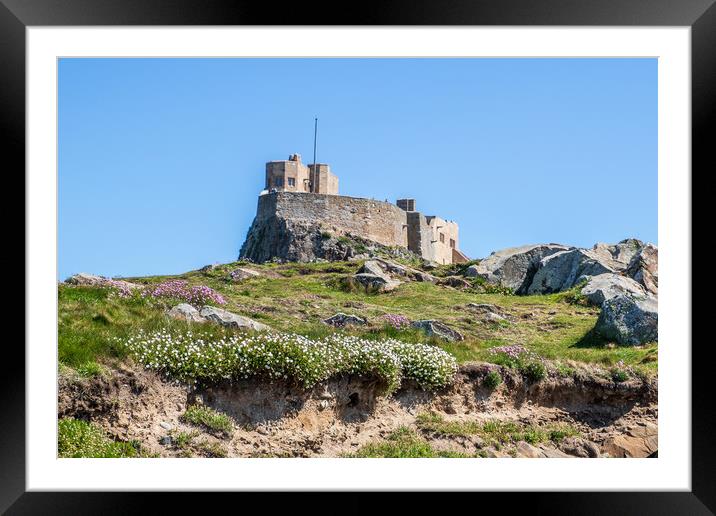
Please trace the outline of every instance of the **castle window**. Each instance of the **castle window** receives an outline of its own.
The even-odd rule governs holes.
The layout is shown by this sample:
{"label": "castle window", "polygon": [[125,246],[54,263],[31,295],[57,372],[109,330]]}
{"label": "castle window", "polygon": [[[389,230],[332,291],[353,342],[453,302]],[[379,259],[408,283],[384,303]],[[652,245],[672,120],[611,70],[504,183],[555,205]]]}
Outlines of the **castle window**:
{"label": "castle window", "polygon": [[450,239],[450,247],[454,249],[455,247],[455,241],[454,239]]}
{"label": "castle window", "polygon": [[439,238],[441,243],[444,243],[445,241],[445,235],[442,233],[440,233]]}
{"label": "castle window", "polygon": [[287,178],[288,184],[288,186],[293,187],[295,187],[295,178]]}
{"label": "castle window", "polygon": [[275,178],[274,181],[274,186],[277,187],[282,187],[283,185],[283,178]]}

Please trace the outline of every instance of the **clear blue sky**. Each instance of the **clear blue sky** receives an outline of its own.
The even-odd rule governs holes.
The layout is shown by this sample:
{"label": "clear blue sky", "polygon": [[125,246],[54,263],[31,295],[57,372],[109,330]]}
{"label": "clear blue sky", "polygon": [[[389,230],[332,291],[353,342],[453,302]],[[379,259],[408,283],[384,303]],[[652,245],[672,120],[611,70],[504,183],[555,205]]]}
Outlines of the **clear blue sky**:
{"label": "clear blue sky", "polygon": [[459,222],[461,249],[471,257],[483,257],[496,249],[529,243],[554,242],[583,246],[635,237],[657,244],[657,59],[61,59],[59,71],[59,279],[81,271],[113,276],[180,273],[211,263],[234,261],[255,213],[257,196],[264,182],[264,163],[296,152],[311,161],[314,115],[319,117],[318,161],[328,163],[339,177],[341,194],[379,199],[416,198],[418,210]]}

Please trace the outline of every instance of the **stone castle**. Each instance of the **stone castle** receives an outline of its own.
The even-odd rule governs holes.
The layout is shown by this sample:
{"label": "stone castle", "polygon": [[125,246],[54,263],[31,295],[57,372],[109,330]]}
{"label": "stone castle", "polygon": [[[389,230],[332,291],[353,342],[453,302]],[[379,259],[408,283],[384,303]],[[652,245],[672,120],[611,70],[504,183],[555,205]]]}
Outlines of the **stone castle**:
{"label": "stone castle", "polygon": [[385,246],[405,248],[428,261],[440,264],[461,263],[469,259],[459,250],[458,223],[435,216],[427,216],[416,210],[415,199],[400,199],[395,203],[338,195],[338,177],[331,172],[327,164],[304,165],[299,154],[292,154],[288,160],[267,162],[266,167],[265,188],[259,196],[257,213],[240,252],[240,258],[260,262],[276,259],[292,261],[310,261],[320,258],[336,259],[335,251],[327,249],[326,241],[333,237],[354,236]]}

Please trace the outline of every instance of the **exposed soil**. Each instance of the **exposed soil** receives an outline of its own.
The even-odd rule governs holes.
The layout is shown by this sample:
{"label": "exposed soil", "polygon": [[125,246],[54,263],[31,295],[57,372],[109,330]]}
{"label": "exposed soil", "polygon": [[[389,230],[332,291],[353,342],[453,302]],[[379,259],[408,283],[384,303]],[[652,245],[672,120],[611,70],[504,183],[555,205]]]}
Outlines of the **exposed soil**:
{"label": "exposed soil", "polygon": [[[637,379],[616,383],[584,367],[570,377],[551,377],[531,385],[512,370],[502,369],[503,382],[494,392],[480,385],[489,368],[484,364],[466,364],[461,367],[454,385],[444,391],[429,393],[409,384],[390,397],[383,396],[383,386],[374,380],[354,377],[336,378],[310,389],[275,381],[249,380],[201,388],[193,388],[165,380],[156,374],[127,365],[112,370],[111,374],[87,380],[60,377],[58,408],[58,417],[73,417],[95,422],[117,440],[138,440],[148,452],[164,457],[203,456],[253,457],[266,456],[309,457],[336,457],[356,452],[363,445],[381,440],[400,427],[416,427],[417,414],[434,412],[448,421],[511,421],[530,425],[569,424],[580,430],[580,436],[533,446],[524,443],[496,448],[486,443],[477,435],[448,436],[428,431],[421,432],[434,448],[490,456],[557,457],[648,457],[657,453],[657,379]],[[236,425],[232,435],[225,435],[180,421],[187,406],[195,403],[204,404],[230,416]]]}

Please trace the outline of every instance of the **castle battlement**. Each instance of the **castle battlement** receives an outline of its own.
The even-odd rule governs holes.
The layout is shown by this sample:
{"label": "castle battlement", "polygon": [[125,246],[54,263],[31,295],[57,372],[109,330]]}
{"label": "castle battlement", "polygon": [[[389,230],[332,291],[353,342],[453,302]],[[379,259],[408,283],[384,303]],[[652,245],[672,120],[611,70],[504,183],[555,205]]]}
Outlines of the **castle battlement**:
{"label": "castle battlement", "polygon": [[465,262],[468,258],[459,251],[458,223],[435,216],[426,216],[416,210],[416,199],[398,199],[395,204],[376,200],[338,195],[338,179],[326,164],[303,165],[299,154],[293,154],[288,160],[267,162],[265,188],[259,197],[256,217],[241,251],[241,257],[261,262],[276,258],[299,261],[319,257],[319,243],[315,240],[326,233],[335,236],[354,235],[388,246],[404,247],[428,261],[443,264]]}

